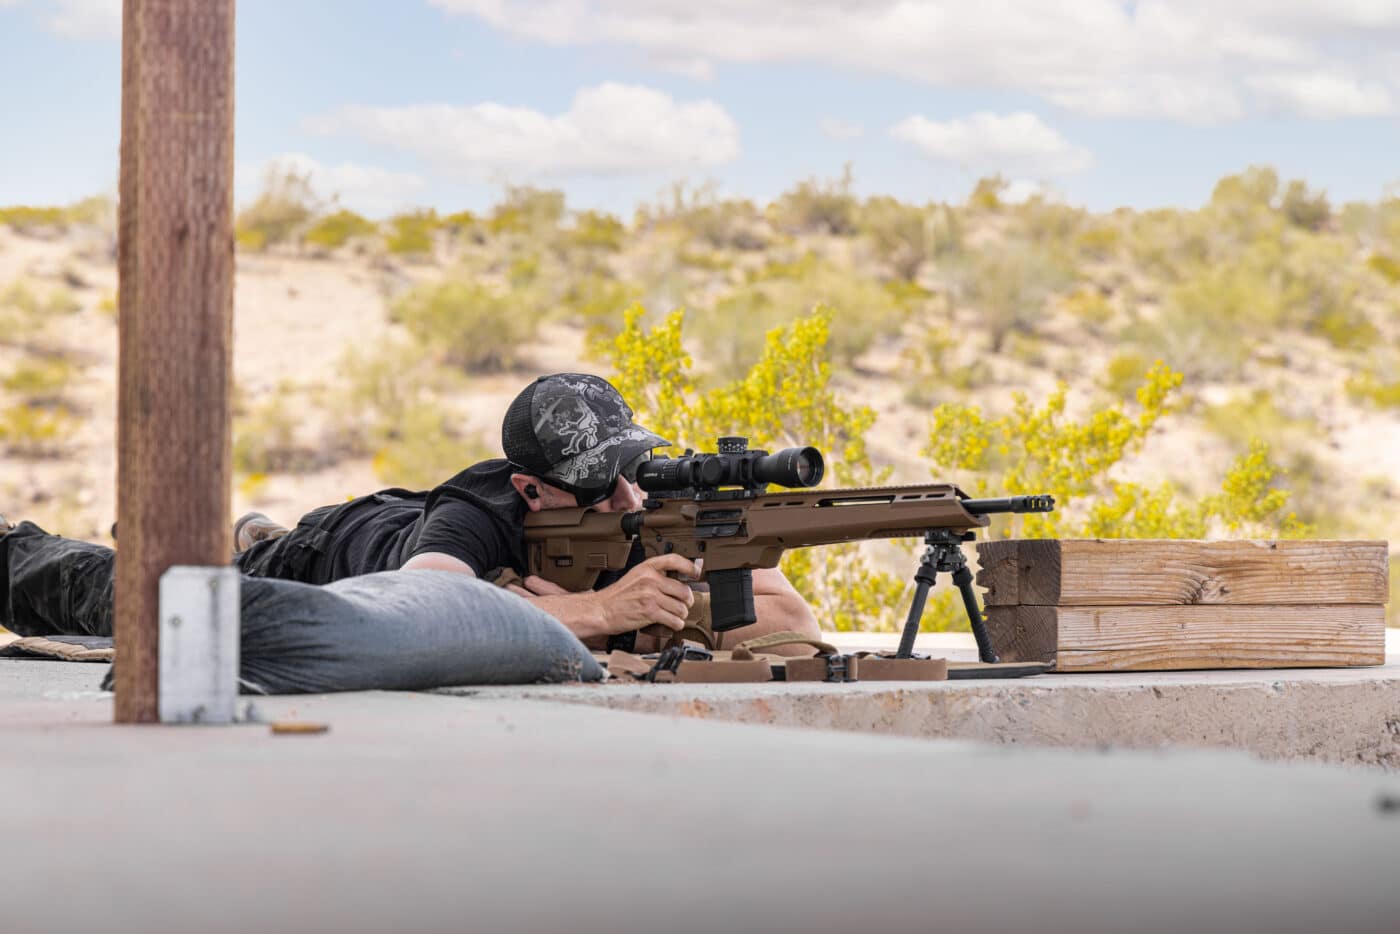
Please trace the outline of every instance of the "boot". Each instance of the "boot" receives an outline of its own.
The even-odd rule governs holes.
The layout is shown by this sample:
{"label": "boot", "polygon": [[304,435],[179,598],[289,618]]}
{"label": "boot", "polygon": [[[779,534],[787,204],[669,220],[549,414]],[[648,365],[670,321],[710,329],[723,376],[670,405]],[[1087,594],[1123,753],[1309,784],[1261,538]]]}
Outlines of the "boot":
{"label": "boot", "polygon": [[240,554],[258,542],[272,540],[287,534],[290,530],[272,520],[262,512],[249,512],[235,522],[233,530],[235,553]]}

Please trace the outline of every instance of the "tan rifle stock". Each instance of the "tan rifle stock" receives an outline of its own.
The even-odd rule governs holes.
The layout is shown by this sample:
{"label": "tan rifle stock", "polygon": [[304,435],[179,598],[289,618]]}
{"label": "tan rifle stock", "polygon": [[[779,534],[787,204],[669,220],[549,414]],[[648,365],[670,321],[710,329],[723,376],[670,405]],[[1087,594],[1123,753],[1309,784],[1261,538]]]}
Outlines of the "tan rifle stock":
{"label": "tan rifle stock", "polygon": [[625,569],[635,539],[640,541],[647,557],[670,553],[703,560],[704,572],[776,567],[786,549],[871,539],[918,538],[935,527],[964,531],[987,526],[988,517],[968,512],[961,503],[967,496],[951,483],[901,486],[770,492],[748,498],[703,500],[683,499],[650,500],[652,507],[633,513],[599,512],[590,508],[549,509],[526,515],[525,538],[530,571],[574,593],[592,588],[602,571]]}

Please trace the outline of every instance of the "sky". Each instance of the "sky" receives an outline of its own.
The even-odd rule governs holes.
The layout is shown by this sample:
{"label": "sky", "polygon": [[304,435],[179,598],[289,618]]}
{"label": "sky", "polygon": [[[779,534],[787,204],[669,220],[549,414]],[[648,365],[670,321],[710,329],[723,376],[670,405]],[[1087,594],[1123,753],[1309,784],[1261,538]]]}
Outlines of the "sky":
{"label": "sky", "polygon": [[[1221,176],[1261,163],[1327,191],[1334,202],[1379,198],[1400,181],[1400,0],[592,0],[237,0],[236,200],[253,199],[270,165],[306,170],[320,196],[374,217],[413,207],[482,210],[511,183],[561,188],[572,206],[628,214],[678,181],[713,185],[720,194],[767,202],[805,178],[835,179],[849,162],[860,195],[888,194],[912,201],[962,200],[979,177],[999,172],[1021,193],[1039,191],[1096,210],[1200,205]],[[0,204],[57,204],[116,189],[120,127],[121,0],[0,0]]]}

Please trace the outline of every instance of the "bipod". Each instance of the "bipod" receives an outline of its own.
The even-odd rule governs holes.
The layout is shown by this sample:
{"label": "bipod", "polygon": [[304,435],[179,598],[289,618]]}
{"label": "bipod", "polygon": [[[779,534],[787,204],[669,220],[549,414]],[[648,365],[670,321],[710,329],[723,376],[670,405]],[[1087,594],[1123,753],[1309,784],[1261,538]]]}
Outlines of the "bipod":
{"label": "bipod", "polygon": [[929,590],[935,585],[938,572],[950,573],[954,584],[958,587],[977,644],[980,662],[994,665],[1000,661],[991,645],[972,585],[974,580],[962,549],[962,543],[976,539],[973,532],[964,533],[949,529],[933,529],[925,533],[926,547],[914,576],[916,587],[897,653],[896,658],[911,658]]}

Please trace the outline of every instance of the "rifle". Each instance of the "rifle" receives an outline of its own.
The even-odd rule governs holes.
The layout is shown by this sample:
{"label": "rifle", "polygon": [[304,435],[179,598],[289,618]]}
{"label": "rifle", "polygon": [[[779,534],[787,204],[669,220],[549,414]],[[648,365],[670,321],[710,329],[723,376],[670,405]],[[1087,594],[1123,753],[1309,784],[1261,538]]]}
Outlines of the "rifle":
{"label": "rifle", "polygon": [[649,557],[672,552],[703,563],[703,577],[710,585],[713,631],[721,632],[756,622],[751,570],[776,567],[784,550],[871,539],[924,538],[927,545],[915,575],[916,588],[897,657],[909,658],[928,592],[940,571],[950,573],[961,594],[983,662],[995,662],[961,546],[989,523],[989,514],[1053,511],[1053,497],[1045,495],[973,500],[955,485],[943,483],[767,493],[769,483],[798,489],[818,485],[824,473],[824,459],[815,447],[790,448],[773,454],[747,448],[747,438],[719,438],[719,453],[653,459],[640,465],[636,482],[649,496],[637,512],[599,512],[591,507],[551,509],[527,514],[524,533],[530,571],[572,592],[590,590],[604,571],[624,571],[636,542]]}

